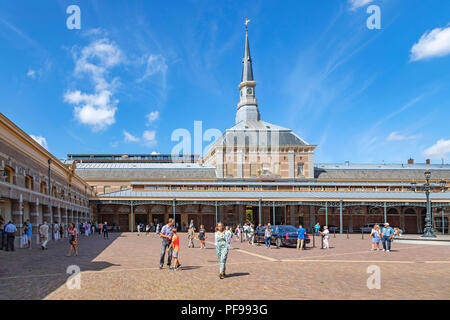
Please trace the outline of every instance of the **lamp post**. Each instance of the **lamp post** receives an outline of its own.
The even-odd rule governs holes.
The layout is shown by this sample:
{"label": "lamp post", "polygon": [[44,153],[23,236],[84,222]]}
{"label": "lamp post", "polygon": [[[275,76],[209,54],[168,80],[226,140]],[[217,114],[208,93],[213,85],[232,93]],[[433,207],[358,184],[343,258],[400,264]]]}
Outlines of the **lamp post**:
{"label": "lamp post", "polygon": [[429,182],[431,177],[431,173],[430,170],[426,170],[424,173],[426,179],[426,183],[424,186],[426,197],[427,202],[426,205],[426,216],[425,221],[426,223],[424,233],[421,237],[430,238],[435,238],[436,236],[434,233],[433,226],[432,228],[431,213],[430,192],[430,184]]}

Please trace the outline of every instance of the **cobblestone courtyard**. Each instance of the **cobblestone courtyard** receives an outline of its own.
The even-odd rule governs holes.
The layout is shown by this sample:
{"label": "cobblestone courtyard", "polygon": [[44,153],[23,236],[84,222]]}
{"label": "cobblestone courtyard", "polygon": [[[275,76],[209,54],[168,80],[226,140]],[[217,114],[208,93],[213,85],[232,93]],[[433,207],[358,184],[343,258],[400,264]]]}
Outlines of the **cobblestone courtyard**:
{"label": "cobblestone courtyard", "polygon": [[[323,251],[318,240],[314,249],[311,243],[306,251],[298,251],[293,248],[267,249],[263,246],[253,246],[235,241],[229,254],[227,266],[227,278],[223,280],[218,279],[218,266],[213,245],[214,235],[208,234],[207,249],[187,248],[187,234],[181,234],[181,247],[180,258],[182,270],[159,269],[160,239],[152,232],[148,237],[143,234],[138,237],[136,233],[110,234],[109,240],[104,240],[101,236],[79,237],[79,257],[65,257],[68,247],[67,240],[49,243],[49,250],[43,251],[36,246],[33,250],[19,249],[14,252],[0,251],[0,299],[243,299],[450,299],[450,246],[419,245],[394,243],[391,253],[369,251],[370,243],[366,236],[364,241],[360,235],[351,235],[349,240],[345,235],[331,235],[330,242],[331,248]],[[81,289],[69,290],[65,283],[69,276],[66,272],[68,265],[78,265],[81,270]],[[369,277],[367,267],[371,265],[379,266],[381,271],[381,289],[368,289],[366,284]]]}

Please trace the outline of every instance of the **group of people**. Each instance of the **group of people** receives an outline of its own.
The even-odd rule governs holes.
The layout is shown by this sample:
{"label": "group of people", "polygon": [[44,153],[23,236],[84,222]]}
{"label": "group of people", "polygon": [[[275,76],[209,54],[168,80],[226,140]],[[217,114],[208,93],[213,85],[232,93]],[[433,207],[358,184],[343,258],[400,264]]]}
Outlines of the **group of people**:
{"label": "group of people", "polygon": [[373,229],[371,230],[370,237],[372,245],[371,250],[373,251],[377,250],[380,251],[380,241],[382,244],[383,248],[382,250],[386,252],[390,252],[391,248],[391,244],[394,237],[401,235],[401,230],[398,228],[394,228],[390,227],[389,223],[386,222],[382,228],[378,225],[374,225]]}
{"label": "group of people", "polygon": [[[177,232],[177,228],[174,224],[174,220],[170,218],[167,224],[162,227],[158,234],[162,239],[162,244],[160,258],[160,270],[164,266],[166,250],[168,252],[167,267],[172,270],[180,270],[181,264],[179,259],[180,245],[180,239]],[[220,266],[219,269],[219,278],[222,279],[225,277],[226,263],[228,255],[228,251],[231,241],[230,230],[227,231],[222,222],[219,222],[216,226],[215,238],[216,252],[218,261]],[[188,236],[189,242],[188,247],[193,248],[193,240],[195,236],[195,227],[192,220],[188,229]],[[201,243],[201,248],[205,248],[206,232],[204,225],[201,225],[198,234],[198,238]]]}
{"label": "group of people", "polygon": [[[78,242],[78,234],[83,234],[88,236],[98,231],[99,235],[103,232],[104,239],[108,239],[108,226],[107,222],[94,224],[90,222],[76,223],[69,223],[67,226],[63,223],[59,223],[55,220],[53,224],[49,224],[46,220],[37,225],[37,229],[40,248],[43,250],[48,250],[48,241],[52,238],[57,241],[69,237],[69,251],[67,255],[68,256],[72,255],[72,251],[76,257],[78,254],[78,250],[77,246]],[[17,226],[10,221],[4,225],[0,225],[0,250],[11,251],[15,251],[15,242],[17,230]],[[23,224],[23,234],[22,239],[25,250],[26,249],[32,250],[33,225],[28,218]]]}
{"label": "group of people", "polygon": [[199,228],[197,237],[196,237],[195,232],[196,234],[196,229],[194,225],[193,220],[191,220],[191,221],[188,228],[188,246],[189,248],[193,248],[195,247],[194,242],[195,237],[200,241],[200,249],[204,249],[206,246],[206,239],[207,239],[205,226],[202,223]]}

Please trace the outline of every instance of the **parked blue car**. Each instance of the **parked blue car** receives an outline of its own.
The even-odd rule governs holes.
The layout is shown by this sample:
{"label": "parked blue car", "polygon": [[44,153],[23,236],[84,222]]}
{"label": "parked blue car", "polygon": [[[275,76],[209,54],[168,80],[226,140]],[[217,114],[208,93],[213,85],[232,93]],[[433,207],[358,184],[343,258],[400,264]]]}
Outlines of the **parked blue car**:
{"label": "parked blue car", "polygon": [[[291,225],[271,225],[270,229],[272,232],[271,243],[276,245],[278,248],[282,246],[297,246],[297,241],[298,235],[297,228]],[[266,226],[262,226],[255,231],[255,242],[259,242],[264,243],[264,237]],[[308,234],[305,234],[305,244],[310,244],[310,238]]]}

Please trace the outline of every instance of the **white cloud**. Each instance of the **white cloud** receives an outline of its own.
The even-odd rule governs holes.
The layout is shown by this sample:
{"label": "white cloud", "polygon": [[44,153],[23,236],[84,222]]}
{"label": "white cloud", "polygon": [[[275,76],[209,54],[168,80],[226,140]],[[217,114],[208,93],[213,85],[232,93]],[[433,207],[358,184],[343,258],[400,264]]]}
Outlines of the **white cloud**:
{"label": "white cloud", "polygon": [[450,140],[441,139],[437,141],[437,143],[428,148],[423,152],[423,156],[426,157],[433,159],[439,159],[439,160],[448,158],[447,156],[450,152]]}
{"label": "white cloud", "polygon": [[36,136],[31,134],[30,137],[32,138],[44,148],[48,150],[48,145],[46,140],[47,139],[41,136]]}
{"label": "white cloud", "polygon": [[146,145],[151,146],[149,145],[154,145],[157,143],[156,138],[156,131],[152,130],[145,130],[142,137]]}
{"label": "white cloud", "polygon": [[150,154],[154,155],[158,155],[161,153],[159,153],[155,151],[154,151]]}
{"label": "white cloud", "polygon": [[36,75],[36,71],[30,68],[27,73],[27,76],[33,79],[34,79]]}
{"label": "white cloud", "polygon": [[139,81],[142,81],[151,76],[157,73],[160,73],[165,77],[166,72],[168,67],[163,56],[158,54],[157,55],[153,54],[150,54],[147,59],[146,64],[146,68],[145,72],[143,76]]}
{"label": "white cloud", "polygon": [[159,112],[157,111],[153,111],[146,115],[147,121],[147,125],[148,127],[151,123],[159,118]]}
{"label": "white cloud", "polygon": [[418,138],[418,136],[417,135],[407,136],[401,135],[397,132],[393,131],[395,132],[391,132],[387,138],[387,141],[397,141],[410,140]]}
{"label": "white cloud", "polygon": [[100,131],[115,123],[115,112],[116,114],[118,100],[111,100],[112,93],[108,90],[104,90],[94,94],[88,94],[82,93],[78,90],[74,91],[68,92],[64,95],[64,101],[75,105],[74,112],[75,118],[80,122],[91,126],[94,131]]}
{"label": "white cloud", "polygon": [[109,81],[107,79],[110,69],[124,62],[124,57],[119,48],[115,43],[105,38],[91,42],[88,46],[82,49],[80,55],[74,54],[75,66],[74,74],[80,77],[84,75],[90,77],[95,87],[93,94],[83,93],[78,90],[65,92],[64,101],[74,105],[74,112],[75,118],[81,123],[91,126],[94,131],[102,130],[115,123],[115,115],[117,108],[118,100],[113,98],[115,84],[117,79]]}
{"label": "white cloud", "polygon": [[124,142],[127,143],[134,142],[138,142],[139,140],[139,138],[134,136],[128,132],[124,130],[123,129],[124,138]]}
{"label": "white cloud", "polygon": [[352,11],[353,10],[354,10],[361,7],[366,5],[372,2],[374,0],[349,0],[348,2],[350,3]]}
{"label": "white cloud", "polygon": [[415,43],[411,49],[411,56],[410,60],[413,61],[430,58],[444,56],[450,54],[450,25],[445,28],[436,28],[429,32],[427,32],[423,35],[421,37],[417,43]]}

